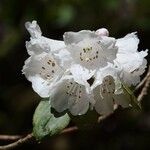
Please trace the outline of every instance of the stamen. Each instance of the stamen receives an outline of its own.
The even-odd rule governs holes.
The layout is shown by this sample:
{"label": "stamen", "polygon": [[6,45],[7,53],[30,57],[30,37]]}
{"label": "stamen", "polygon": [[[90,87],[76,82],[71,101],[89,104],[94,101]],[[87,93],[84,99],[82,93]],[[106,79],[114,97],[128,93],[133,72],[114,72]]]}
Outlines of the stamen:
{"label": "stamen", "polygon": [[84,62],[89,64],[90,66],[90,62],[91,62],[95,61],[98,57],[98,52],[99,54],[98,50],[98,46],[97,48],[98,45],[94,45],[94,47],[90,46],[82,48],[80,53],[79,54],[80,56],[79,57],[81,62]]}
{"label": "stamen", "polygon": [[66,94],[74,97],[75,100],[74,103],[75,104],[78,102],[82,95],[82,85],[81,87],[78,83],[74,82],[72,82],[74,83],[70,82],[65,86],[67,87],[66,90]]}
{"label": "stamen", "polygon": [[55,65],[55,63],[53,61],[52,64],[53,68]]}
{"label": "stamen", "polygon": [[76,105],[77,103],[80,99],[81,98],[81,94],[82,90],[81,92],[81,86],[78,85],[76,92],[76,96],[75,103]]}
{"label": "stamen", "polygon": [[103,92],[103,87],[100,86],[100,90],[99,88],[100,92],[99,90],[100,96],[103,100],[104,98],[102,94]]}
{"label": "stamen", "polygon": [[49,73],[48,75],[47,73],[47,77],[50,77]]}
{"label": "stamen", "polygon": [[68,86],[71,88],[67,91],[67,93],[72,95],[75,89],[74,89],[76,85],[71,82],[69,83],[72,85]]}

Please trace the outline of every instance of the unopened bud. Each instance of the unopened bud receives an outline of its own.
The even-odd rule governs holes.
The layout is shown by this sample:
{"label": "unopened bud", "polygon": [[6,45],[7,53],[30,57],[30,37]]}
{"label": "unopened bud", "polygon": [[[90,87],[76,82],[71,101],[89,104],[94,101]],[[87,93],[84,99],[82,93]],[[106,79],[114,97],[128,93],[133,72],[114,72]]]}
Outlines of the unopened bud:
{"label": "unopened bud", "polygon": [[109,36],[109,31],[105,28],[101,28],[97,30],[96,33],[97,34],[101,36]]}

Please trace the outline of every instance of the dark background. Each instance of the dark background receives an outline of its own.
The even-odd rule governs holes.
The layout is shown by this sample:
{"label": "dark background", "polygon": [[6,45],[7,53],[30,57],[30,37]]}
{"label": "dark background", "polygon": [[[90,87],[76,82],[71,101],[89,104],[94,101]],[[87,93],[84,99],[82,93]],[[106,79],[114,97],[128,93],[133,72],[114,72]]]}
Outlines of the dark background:
{"label": "dark background", "polygon": [[[32,90],[31,85],[25,78],[21,71],[24,62],[28,57],[25,47],[25,41],[29,39],[29,35],[23,24],[27,21],[37,20],[37,21],[41,28],[44,36],[54,39],[58,39],[62,40],[62,36],[65,31],[78,31],[84,29],[95,30],[99,28],[104,27],[110,31],[110,35],[118,38],[122,37],[131,32],[137,31],[141,42],[139,46],[140,51],[142,49],[150,48],[149,44],[150,26],[150,0],[104,0],[106,1],[98,0],[31,0],[33,1],[25,0],[0,0],[0,134],[21,134],[25,135],[32,131],[32,116],[34,111],[40,100],[40,97]],[[80,131],[66,135],[53,137],[49,138],[38,144],[33,143],[24,145],[17,149],[30,149],[45,150],[49,149],[54,150],[76,150],[80,149],[95,150],[107,150],[111,149],[122,150],[134,149],[139,150],[146,150],[150,149],[150,93],[142,102],[142,111],[138,112],[131,109],[119,110],[96,127],[87,131]],[[0,142],[0,144],[5,144],[7,143]],[[146,59],[150,59],[148,55]]]}

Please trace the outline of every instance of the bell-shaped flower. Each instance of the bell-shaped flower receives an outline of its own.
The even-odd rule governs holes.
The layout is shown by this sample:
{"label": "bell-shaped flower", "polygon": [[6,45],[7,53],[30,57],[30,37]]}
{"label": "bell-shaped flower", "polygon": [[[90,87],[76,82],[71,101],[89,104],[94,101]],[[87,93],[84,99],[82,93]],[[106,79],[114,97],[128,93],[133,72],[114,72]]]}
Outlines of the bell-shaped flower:
{"label": "bell-shaped flower", "polygon": [[[101,84],[97,86],[93,90],[93,92],[95,103],[94,107],[97,112],[101,115],[108,115],[112,113],[113,113],[116,108],[116,106],[122,106],[124,108],[131,106],[131,104],[130,95],[125,91],[123,91],[123,88],[121,86],[121,82],[119,83],[115,83],[115,81],[112,76],[109,75],[104,78],[102,84]],[[117,89],[120,90],[121,87],[121,92],[117,93],[118,92]],[[118,80],[117,82],[119,82]]]}
{"label": "bell-shaped flower", "polygon": [[51,89],[51,88],[55,82],[59,80],[62,77],[65,72],[65,71],[58,62],[55,58],[53,52],[57,51],[65,46],[64,42],[50,39],[43,36],[42,35],[40,28],[36,22],[36,21],[31,22],[33,23],[27,22],[25,25],[31,36],[30,41],[26,42],[26,47],[30,56],[25,62],[25,64],[23,67],[23,73],[27,78],[28,80],[32,82],[32,86],[35,91],[36,92],[42,97],[49,97]]}
{"label": "bell-shaped flower", "polygon": [[117,38],[116,46],[118,46],[118,50],[117,57],[115,60],[116,67],[117,66],[122,68],[122,72],[120,76],[120,77],[124,83],[125,83],[128,85],[135,85],[140,82],[140,74],[141,76],[144,72],[147,64],[147,62],[145,58],[147,55],[148,50],[142,51],[139,52],[138,49],[139,40],[136,34],[137,33],[129,33],[131,34],[127,34],[124,38],[118,39]]}
{"label": "bell-shaped flower", "polygon": [[[68,76],[66,75],[58,82],[54,85],[51,91],[51,96],[50,94],[51,100],[50,102],[52,107],[58,112],[62,112],[66,110],[68,110],[70,111],[72,115],[81,115],[85,114],[88,110],[90,105],[90,101],[92,100],[92,96],[86,89],[86,88],[89,89],[90,87],[87,83],[87,87],[83,86],[85,85],[80,84],[74,80],[74,78],[72,75]],[[78,78],[77,80],[79,80]]]}
{"label": "bell-shaped flower", "polygon": [[44,52],[38,55],[33,55],[28,58],[25,62],[25,64],[22,70],[28,80],[32,82],[32,86],[35,91],[36,92],[42,97],[49,97],[51,88],[55,82],[61,78],[63,76],[64,72],[64,71],[59,65],[54,58],[52,54]]}
{"label": "bell-shaped flower", "polygon": [[[148,50],[142,51],[139,52],[138,49],[139,40],[136,34],[136,32],[128,34],[124,37],[116,40],[116,42],[115,46],[119,47],[118,48],[118,51],[116,55],[116,59],[114,61],[114,65],[122,70],[122,71],[120,74],[120,79],[121,79],[123,83],[127,84],[128,86],[133,85],[135,85],[140,82],[140,74],[141,76],[144,72],[147,65],[147,62],[145,58],[147,55]],[[107,31],[105,31],[107,30],[102,28],[102,29],[97,30],[96,32],[99,36],[103,36],[103,35],[107,36],[109,35]]]}
{"label": "bell-shaped flower", "polygon": [[[71,73],[75,72],[74,69],[76,70],[77,67],[81,67],[83,71],[81,76],[82,76],[85,83],[86,83],[86,76],[84,80],[84,75],[88,74],[83,72],[89,72],[89,75],[90,73],[89,79],[96,76],[98,71],[102,68],[106,67],[108,64],[109,63],[113,63],[116,58],[117,50],[118,50],[117,46],[115,46],[116,41],[115,38],[113,38],[105,36],[99,36],[97,32],[93,31],[85,30],[81,30],[83,31],[75,32],[66,32],[64,35],[64,41],[66,46],[64,49],[60,50],[58,54],[56,54],[60,61],[62,61],[61,64],[66,64],[66,61],[68,65],[67,67],[71,70],[70,71]],[[60,59],[62,55],[66,55],[66,59],[68,57],[72,58],[72,61],[69,63],[67,62],[69,60]],[[105,34],[105,31],[103,31],[103,34]]]}

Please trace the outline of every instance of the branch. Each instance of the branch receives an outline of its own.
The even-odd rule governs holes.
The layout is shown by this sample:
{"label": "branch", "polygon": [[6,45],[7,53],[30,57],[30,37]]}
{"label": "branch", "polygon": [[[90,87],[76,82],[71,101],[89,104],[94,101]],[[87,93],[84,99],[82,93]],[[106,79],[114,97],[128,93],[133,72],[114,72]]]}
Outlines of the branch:
{"label": "branch", "polygon": [[12,143],[7,145],[1,146],[0,145],[0,150],[8,150],[13,149],[25,143],[31,141],[29,140],[33,139],[33,134],[31,133],[32,134],[28,134],[26,137],[22,138],[21,138],[15,142]]}
{"label": "branch", "polygon": [[135,91],[137,91],[142,87],[143,87],[145,83],[150,76],[150,65],[147,73],[143,80],[136,86]]}
{"label": "branch", "polygon": [[[32,141],[34,138],[33,133],[31,133],[29,134],[23,138],[20,138],[18,137],[22,137],[20,136],[14,136],[4,135],[0,135],[0,137],[4,137],[2,138],[3,140],[5,136],[7,141],[7,139],[11,139],[12,137],[16,137],[17,139],[17,137],[20,139],[18,140],[17,141],[7,145],[1,146],[0,145],[0,150],[8,150],[13,149],[20,146],[25,143]],[[79,129],[75,126],[74,127],[70,127],[63,130],[60,134],[64,134],[73,132]]]}
{"label": "branch", "polygon": [[147,95],[147,92],[150,86],[150,74],[145,82],[145,84],[142,90],[137,99],[139,101],[140,101],[145,97],[143,96]]}
{"label": "branch", "polygon": [[78,127],[74,126],[75,127],[70,127],[63,130],[60,134],[64,134],[73,132],[78,130]]}
{"label": "branch", "polygon": [[9,141],[13,140],[11,141],[16,140],[17,140],[23,137],[20,135],[0,135],[0,140]]}

